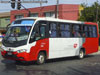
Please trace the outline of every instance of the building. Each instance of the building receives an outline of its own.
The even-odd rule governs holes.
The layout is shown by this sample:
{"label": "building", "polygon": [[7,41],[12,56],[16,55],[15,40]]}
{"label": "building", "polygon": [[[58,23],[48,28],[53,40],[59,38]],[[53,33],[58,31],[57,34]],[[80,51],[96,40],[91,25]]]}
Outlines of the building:
{"label": "building", "polygon": [[[29,8],[28,10],[23,9],[21,10],[15,10],[11,11],[11,22],[15,20],[16,19],[17,19],[30,16],[31,17],[54,17],[54,19],[57,15],[56,13],[57,11],[57,6],[56,5],[52,5],[50,6],[46,6],[33,8]],[[79,17],[81,13],[81,10],[83,10],[81,6],[80,5],[68,4],[60,4],[58,7],[58,11],[59,9],[58,14],[59,14],[58,17],[58,18],[63,19],[73,20],[77,20]],[[30,14],[29,16],[29,12],[30,10]]]}
{"label": "building", "polygon": [[10,22],[10,12],[6,12],[4,13],[0,13],[0,33],[5,32],[6,28],[6,27]]}
{"label": "building", "polygon": [[6,12],[4,13],[0,13],[0,44],[1,42],[3,37],[6,31],[6,27],[10,22],[10,12]]}

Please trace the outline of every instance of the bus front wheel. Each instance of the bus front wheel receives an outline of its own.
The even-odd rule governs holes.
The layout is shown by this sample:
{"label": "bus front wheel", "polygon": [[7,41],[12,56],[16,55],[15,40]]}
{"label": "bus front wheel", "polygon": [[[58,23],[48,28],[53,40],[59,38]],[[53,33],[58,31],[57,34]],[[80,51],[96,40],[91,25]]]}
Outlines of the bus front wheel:
{"label": "bus front wheel", "polygon": [[37,63],[39,65],[44,64],[46,59],[45,54],[42,52],[40,52],[38,56]]}

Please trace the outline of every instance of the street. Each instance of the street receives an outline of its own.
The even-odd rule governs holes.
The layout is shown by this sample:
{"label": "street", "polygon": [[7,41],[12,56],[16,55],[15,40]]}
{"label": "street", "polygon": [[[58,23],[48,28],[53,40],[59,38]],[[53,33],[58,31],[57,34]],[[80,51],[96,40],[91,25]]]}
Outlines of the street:
{"label": "street", "polygon": [[15,63],[15,61],[4,59],[3,59],[0,54],[0,75],[100,75],[100,52],[86,56],[84,59],[80,60],[76,58],[78,57],[70,57],[59,59],[48,60],[45,64],[41,65],[37,65],[34,63],[33,62],[20,64],[21,63]]}

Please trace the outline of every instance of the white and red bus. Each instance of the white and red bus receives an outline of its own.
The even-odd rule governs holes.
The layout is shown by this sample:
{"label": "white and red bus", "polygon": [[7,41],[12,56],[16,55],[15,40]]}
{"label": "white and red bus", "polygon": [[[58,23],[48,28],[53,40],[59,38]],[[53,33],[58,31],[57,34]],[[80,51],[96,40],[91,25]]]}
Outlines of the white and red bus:
{"label": "white and red bus", "polygon": [[38,64],[42,64],[44,63],[46,59],[63,58],[63,57],[78,56],[79,58],[83,58],[84,56],[85,55],[96,52],[98,52],[98,44],[99,46],[98,39],[99,39],[98,32],[98,25],[95,23],[87,22],[83,22],[75,21],[65,20],[50,18],[35,18],[29,17],[31,18],[25,18],[17,20],[16,20],[10,25],[4,38],[2,42],[2,44],[1,49],[2,49],[1,53],[4,58],[10,59],[18,61],[37,61]]}

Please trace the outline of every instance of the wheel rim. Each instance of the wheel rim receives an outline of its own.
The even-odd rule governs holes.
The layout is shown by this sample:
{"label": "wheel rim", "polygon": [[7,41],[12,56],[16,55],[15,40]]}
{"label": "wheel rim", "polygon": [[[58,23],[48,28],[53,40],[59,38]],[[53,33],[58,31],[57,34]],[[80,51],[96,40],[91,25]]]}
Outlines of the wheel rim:
{"label": "wheel rim", "polygon": [[84,56],[84,55],[83,51],[80,51],[80,58],[83,58]]}
{"label": "wheel rim", "polygon": [[42,55],[39,56],[39,61],[40,63],[44,63],[44,56]]}

